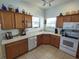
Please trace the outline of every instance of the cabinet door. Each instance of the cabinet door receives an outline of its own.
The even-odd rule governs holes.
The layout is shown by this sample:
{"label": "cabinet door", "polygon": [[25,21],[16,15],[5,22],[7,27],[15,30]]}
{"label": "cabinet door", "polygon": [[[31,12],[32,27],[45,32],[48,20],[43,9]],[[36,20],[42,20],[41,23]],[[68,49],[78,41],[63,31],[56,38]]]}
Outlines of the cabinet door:
{"label": "cabinet door", "polygon": [[42,43],[45,44],[50,44],[50,39],[51,39],[49,34],[45,34],[43,35],[43,39]]}
{"label": "cabinet door", "polygon": [[41,45],[43,41],[43,35],[38,35],[37,38],[37,46]]}
{"label": "cabinet door", "polygon": [[17,58],[15,57],[19,55],[18,54],[17,51],[18,53],[17,47],[18,47],[16,43],[12,44],[10,44],[5,46],[6,52],[6,58],[9,59],[14,59]]}
{"label": "cabinet door", "polygon": [[55,41],[54,39],[55,44],[54,45],[55,47],[59,48],[60,44],[60,37],[59,36],[55,36]]}
{"label": "cabinet door", "polygon": [[64,22],[71,22],[71,16],[64,16],[63,19]]}
{"label": "cabinet door", "polygon": [[77,15],[72,15],[72,20],[70,21],[75,22],[79,22],[79,14]]}
{"label": "cabinet door", "polygon": [[15,14],[15,22],[16,28],[20,28],[18,29],[22,28],[25,28],[25,23],[24,14],[16,13]]}
{"label": "cabinet door", "polygon": [[50,44],[50,41],[51,39],[49,34],[43,34],[38,36],[37,37],[37,44],[38,46],[42,44]]}
{"label": "cabinet door", "polygon": [[15,42],[5,45],[6,54],[6,58],[9,59],[14,59],[23,54],[27,52],[28,50],[28,40],[26,39],[25,39]]}
{"label": "cabinet door", "polygon": [[54,41],[55,38],[52,34],[51,36],[51,40],[50,44],[54,46],[55,42]]}
{"label": "cabinet door", "polygon": [[52,35],[51,38],[51,45],[55,46],[55,47],[59,48],[60,42],[60,37],[58,36]]}
{"label": "cabinet door", "polygon": [[32,26],[32,16],[30,15],[25,15],[25,19],[26,25],[27,28],[31,28]]}
{"label": "cabinet door", "polygon": [[28,39],[25,39],[18,42],[18,55],[21,55],[27,52],[28,50]]}
{"label": "cabinet door", "polygon": [[56,23],[56,27],[61,28],[63,27],[63,21],[64,23],[63,18],[63,16],[58,16],[57,19]]}
{"label": "cabinet door", "polygon": [[13,29],[14,27],[14,13],[5,11],[0,11],[0,17],[2,29]]}

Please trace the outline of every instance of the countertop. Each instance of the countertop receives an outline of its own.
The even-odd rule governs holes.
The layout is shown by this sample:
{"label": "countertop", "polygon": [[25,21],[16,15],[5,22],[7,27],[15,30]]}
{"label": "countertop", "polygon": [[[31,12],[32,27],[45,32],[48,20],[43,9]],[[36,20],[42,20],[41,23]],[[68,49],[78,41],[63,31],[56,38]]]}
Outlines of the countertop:
{"label": "countertop", "polygon": [[27,35],[21,36],[13,37],[12,39],[6,40],[2,40],[2,44],[4,45],[10,43],[21,40],[35,36],[42,34],[49,34],[58,36],[62,36],[60,34],[56,34],[51,32],[40,31],[42,32],[38,32],[34,33],[36,32],[25,34]]}

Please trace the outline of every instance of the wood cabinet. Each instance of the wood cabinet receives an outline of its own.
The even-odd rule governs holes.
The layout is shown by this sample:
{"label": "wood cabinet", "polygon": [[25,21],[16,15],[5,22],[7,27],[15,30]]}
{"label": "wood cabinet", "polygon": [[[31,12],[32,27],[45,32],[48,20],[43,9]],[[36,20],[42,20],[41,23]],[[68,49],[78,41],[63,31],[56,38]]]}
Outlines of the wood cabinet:
{"label": "wood cabinet", "polygon": [[37,44],[38,46],[44,44],[50,44],[50,41],[51,39],[49,34],[41,34],[43,35],[38,35],[37,38]]}
{"label": "wood cabinet", "polygon": [[61,16],[58,16],[57,18],[56,27],[61,28],[63,27],[63,21],[64,23],[63,18],[65,17]]}
{"label": "wood cabinet", "polygon": [[4,11],[0,11],[0,17],[1,25],[2,29],[13,29],[14,27],[14,13],[12,12]]}
{"label": "wood cabinet", "polygon": [[19,56],[20,55],[25,53],[28,52],[28,40],[26,39],[24,40],[22,40],[18,42],[18,48],[19,46],[18,51]]}
{"label": "wood cabinet", "polygon": [[70,21],[75,22],[79,22],[79,14],[77,15],[72,15],[72,20]]}
{"label": "wood cabinet", "polygon": [[17,55],[18,57],[18,55],[17,51],[18,53],[17,48],[17,44],[15,43],[12,44],[4,46],[6,47],[6,59],[12,59],[16,57]]}
{"label": "wood cabinet", "polygon": [[51,34],[43,34],[43,39],[42,44],[50,44],[50,38],[51,40],[50,35]]}
{"label": "wood cabinet", "polygon": [[59,36],[51,35],[51,43],[50,44],[58,48],[59,48],[60,44],[60,37]]}
{"label": "wood cabinet", "polygon": [[71,22],[71,16],[63,16],[63,21],[66,22]]}
{"label": "wood cabinet", "polygon": [[63,23],[66,22],[79,22],[79,14],[76,14],[72,15],[60,16],[57,17],[56,27],[61,28],[63,27]]}
{"label": "wood cabinet", "polygon": [[38,35],[37,38],[37,44],[38,46],[44,44],[48,44],[56,47],[59,48],[60,44],[60,37],[58,36],[47,34],[41,34],[43,35]]}
{"label": "wood cabinet", "polygon": [[26,15],[21,13],[17,13],[9,11],[4,11],[0,10],[0,22],[2,29],[23,29],[29,27],[31,28],[32,26],[32,15]]}
{"label": "wood cabinet", "polygon": [[19,29],[25,28],[25,23],[24,14],[19,13],[15,13],[15,26],[18,30]]}
{"label": "wood cabinet", "polygon": [[15,13],[15,22],[16,28],[22,29],[25,28],[31,28],[32,26],[32,16],[31,15],[27,15],[19,13]]}
{"label": "wood cabinet", "polygon": [[27,28],[31,28],[32,26],[32,16],[30,15],[25,15],[25,23]]}
{"label": "wood cabinet", "polygon": [[37,37],[37,46],[41,45],[43,41],[43,34],[39,35]]}
{"label": "wood cabinet", "polygon": [[6,53],[6,59],[14,59],[19,56],[27,52],[28,50],[28,41],[29,40],[26,39],[22,40],[15,42],[5,45]]}

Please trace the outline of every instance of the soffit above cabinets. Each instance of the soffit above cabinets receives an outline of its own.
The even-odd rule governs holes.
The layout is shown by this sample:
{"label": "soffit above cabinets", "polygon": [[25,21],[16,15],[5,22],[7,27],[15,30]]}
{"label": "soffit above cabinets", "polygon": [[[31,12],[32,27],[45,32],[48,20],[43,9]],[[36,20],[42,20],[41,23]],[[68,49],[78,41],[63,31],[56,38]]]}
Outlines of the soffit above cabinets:
{"label": "soffit above cabinets", "polygon": [[[50,8],[54,6],[66,3],[74,1],[75,0],[55,0],[51,2],[51,6],[48,5],[44,6],[42,5],[44,4],[43,0],[9,0],[5,1],[7,0],[3,0],[3,2],[1,1],[3,4],[4,2],[8,3],[8,1],[11,2],[8,4],[15,3],[17,4],[18,2],[19,5],[22,4],[26,6],[27,4],[28,7],[33,5],[33,6],[45,9]],[[49,1],[51,0],[47,0],[45,1]]]}
{"label": "soffit above cabinets", "polygon": [[[43,7],[44,2],[41,0],[13,0],[15,1],[26,4],[27,6],[27,2],[32,5],[34,5],[41,8],[47,8],[57,5],[65,3],[69,1],[74,1],[72,0],[54,0],[51,4],[51,6],[48,5],[44,6]],[[50,0],[46,0],[48,1]]]}

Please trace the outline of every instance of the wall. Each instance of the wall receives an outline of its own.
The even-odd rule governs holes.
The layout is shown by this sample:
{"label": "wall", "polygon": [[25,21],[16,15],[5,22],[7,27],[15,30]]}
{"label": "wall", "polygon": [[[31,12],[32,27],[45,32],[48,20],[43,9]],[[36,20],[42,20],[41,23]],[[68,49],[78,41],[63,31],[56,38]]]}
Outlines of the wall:
{"label": "wall", "polygon": [[[44,18],[44,14],[42,9],[37,7],[38,6],[33,5],[28,2],[25,2],[21,0],[0,0],[0,7],[1,9],[2,4],[6,5],[7,8],[9,6],[15,8],[13,9],[19,8],[19,11],[22,12],[23,8],[25,10],[27,14],[30,14],[34,16],[39,17],[41,22],[40,23],[40,28],[29,28],[25,30],[28,32],[32,31],[36,32],[34,31],[38,31],[42,29],[43,29],[44,26],[43,25],[44,20],[43,22]],[[3,46],[2,47],[1,42],[4,38],[4,33],[8,31],[12,32],[13,35],[15,35],[19,32],[18,31],[17,29],[7,30],[1,30],[0,28],[0,59],[5,59],[3,58],[4,56],[2,58],[2,55],[4,51],[2,50],[1,50]]]}
{"label": "wall", "polygon": [[65,13],[69,11],[69,12],[74,11],[75,11],[79,10],[79,0],[73,0],[75,1],[71,0],[73,1],[69,1],[65,3],[58,5],[55,6],[46,10],[46,18],[56,17],[57,16],[61,13],[65,14]]}
{"label": "wall", "polygon": [[[44,12],[45,16],[43,17],[47,18],[50,18],[55,17],[59,15],[61,13],[65,14],[67,12],[75,11],[79,10],[79,0],[68,0],[70,1],[57,5],[56,5],[50,8],[45,10]],[[45,28],[46,32],[47,30],[50,31],[54,31],[54,29],[50,28]],[[59,30],[58,31],[62,30],[60,29],[62,28],[58,28]]]}

